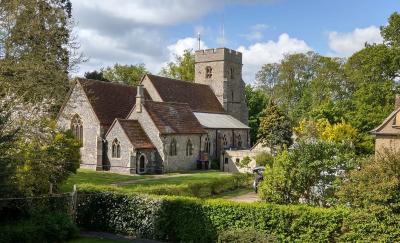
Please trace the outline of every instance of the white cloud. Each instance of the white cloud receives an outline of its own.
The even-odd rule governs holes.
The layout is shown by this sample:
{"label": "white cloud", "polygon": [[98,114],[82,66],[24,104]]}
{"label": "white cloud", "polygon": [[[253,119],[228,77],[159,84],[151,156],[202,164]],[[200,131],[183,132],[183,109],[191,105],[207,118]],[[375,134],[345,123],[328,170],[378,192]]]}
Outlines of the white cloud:
{"label": "white cloud", "polygon": [[257,71],[259,71],[263,64],[272,63],[278,62],[283,59],[285,54],[302,53],[307,52],[312,50],[305,41],[290,37],[287,33],[281,34],[276,42],[271,40],[267,42],[261,42],[253,44],[248,47],[240,46],[237,50],[243,53],[243,77],[244,81],[249,82],[254,81],[255,75]]}
{"label": "white cloud", "polygon": [[[182,54],[183,56],[184,51],[188,49],[192,49],[193,51],[198,49],[198,42],[197,38],[196,38],[186,37],[188,38],[180,39],[175,43],[168,46],[167,45],[167,49],[169,52],[169,61],[171,61],[175,59],[175,55],[181,56]],[[206,49],[208,48],[203,41],[200,41],[200,45],[201,49]]]}
{"label": "white cloud", "polygon": [[256,24],[251,27],[250,33],[242,35],[248,40],[253,41],[257,41],[261,40],[264,36],[263,34],[264,32],[269,26],[264,24]]}
{"label": "white cloud", "polygon": [[364,46],[366,42],[371,43],[381,43],[383,40],[380,34],[379,28],[375,26],[371,26],[364,28],[357,28],[350,32],[344,33],[340,33],[335,31],[329,32],[328,36],[329,38],[329,48],[333,51],[332,55],[337,56],[349,56],[355,52],[361,50]]}

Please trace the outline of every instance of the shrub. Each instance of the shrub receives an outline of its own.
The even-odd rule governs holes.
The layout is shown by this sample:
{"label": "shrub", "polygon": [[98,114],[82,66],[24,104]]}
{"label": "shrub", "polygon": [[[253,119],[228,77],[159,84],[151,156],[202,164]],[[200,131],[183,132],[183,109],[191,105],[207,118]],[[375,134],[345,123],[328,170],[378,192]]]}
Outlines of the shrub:
{"label": "shrub", "polygon": [[309,242],[332,241],[341,233],[343,218],[347,216],[349,212],[344,209],[331,209],[315,208],[307,206],[289,206],[260,203],[239,203],[222,200],[205,200],[185,197],[163,196],[149,196],[117,191],[103,191],[93,187],[89,188],[81,188],[78,194],[78,212],[77,223],[87,229],[112,232],[141,237],[176,242],[216,242],[219,234],[225,231],[243,228],[256,230],[270,235],[274,235],[278,241],[292,241],[296,240]]}
{"label": "shrub", "polygon": [[15,222],[10,222],[0,226],[0,242],[60,242],[77,237],[79,232],[78,229],[69,216],[63,213],[54,212],[56,213],[46,214],[35,215],[28,219],[23,220]]}
{"label": "shrub", "polygon": [[230,230],[222,232],[218,237],[218,243],[248,243],[252,242],[259,243],[264,243],[273,242],[275,241],[273,237],[269,237],[265,232],[253,229],[236,229],[234,230]]}
{"label": "shrub", "polygon": [[257,167],[258,166],[265,166],[269,164],[272,164],[273,158],[273,157],[270,153],[266,152],[262,152],[258,154],[257,154],[255,158]]}
{"label": "shrub", "polygon": [[211,162],[211,166],[210,166],[212,170],[220,170],[220,161],[217,159],[213,159]]}
{"label": "shrub", "polygon": [[399,190],[400,186],[400,152],[393,152],[388,150],[381,154],[367,158],[361,165],[359,169],[351,171],[344,179],[339,189],[336,193],[341,203],[356,207],[367,207],[373,205],[379,205],[391,207],[395,212],[400,212],[400,194]]}

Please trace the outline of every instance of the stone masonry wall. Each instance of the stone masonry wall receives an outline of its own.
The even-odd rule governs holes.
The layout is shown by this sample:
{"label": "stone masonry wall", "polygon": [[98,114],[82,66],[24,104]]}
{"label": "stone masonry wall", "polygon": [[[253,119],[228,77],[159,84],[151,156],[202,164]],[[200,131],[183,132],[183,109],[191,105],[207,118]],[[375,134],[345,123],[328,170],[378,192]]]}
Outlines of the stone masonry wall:
{"label": "stone masonry wall", "polygon": [[[116,122],[106,136],[107,144],[107,158],[110,164],[110,171],[114,172],[123,173],[130,173],[131,169],[135,171],[134,167],[135,163],[131,163],[131,158],[134,153],[134,149],[130,141],[124,132],[120,124]],[[115,138],[119,141],[121,149],[121,154],[120,158],[112,158],[112,145]]]}
{"label": "stone masonry wall", "polygon": [[101,170],[102,166],[101,155],[99,159],[98,154],[102,154],[102,148],[101,129],[100,124],[80,84],[78,82],[74,87],[70,96],[61,113],[58,118],[57,125],[64,129],[70,129],[72,117],[76,114],[80,115],[83,125],[83,142],[81,150],[80,148],[81,156],[81,167],[84,168],[98,169]]}

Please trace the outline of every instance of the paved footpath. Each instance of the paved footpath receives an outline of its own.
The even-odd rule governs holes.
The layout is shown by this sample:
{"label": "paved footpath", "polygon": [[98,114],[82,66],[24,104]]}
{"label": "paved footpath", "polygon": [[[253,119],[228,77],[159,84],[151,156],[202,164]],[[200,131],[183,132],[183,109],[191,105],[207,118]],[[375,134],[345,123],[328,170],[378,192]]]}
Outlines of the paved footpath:
{"label": "paved footpath", "polygon": [[238,202],[256,202],[260,200],[258,196],[255,192],[252,192],[238,196],[227,199],[230,200]]}

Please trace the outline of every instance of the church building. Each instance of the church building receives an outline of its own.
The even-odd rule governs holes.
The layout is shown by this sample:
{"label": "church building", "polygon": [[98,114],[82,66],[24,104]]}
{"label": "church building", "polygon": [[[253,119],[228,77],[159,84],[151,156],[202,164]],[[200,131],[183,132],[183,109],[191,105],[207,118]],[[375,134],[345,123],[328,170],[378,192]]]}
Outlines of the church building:
{"label": "church building", "polygon": [[82,143],[81,152],[81,167],[132,174],[159,173],[209,168],[212,160],[219,161],[226,150],[249,149],[250,143],[248,120],[248,111],[245,94],[245,85],[242,79],[242,53],[225,48],[212,49],[195,51],[195,82],[181,81],[149,74],[145,75],[137,87],[107,82],[77,78],[57,118],[59,127],[71,130]]}

